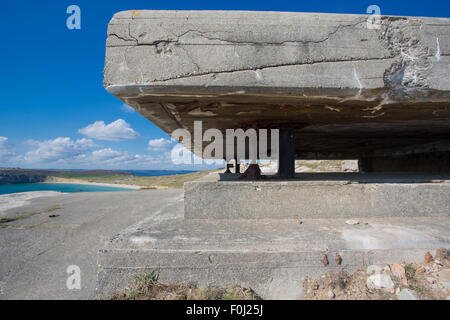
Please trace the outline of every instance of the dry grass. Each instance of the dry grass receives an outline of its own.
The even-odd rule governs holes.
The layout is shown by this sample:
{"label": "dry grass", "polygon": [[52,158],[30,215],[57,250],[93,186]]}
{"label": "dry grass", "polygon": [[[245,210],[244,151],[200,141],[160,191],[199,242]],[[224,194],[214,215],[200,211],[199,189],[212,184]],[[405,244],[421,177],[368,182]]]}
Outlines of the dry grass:
{"label": "dry grass", "polygon": [[217,170],[209,170],[207,171],[201,171],[192,173],[164,176],[156,176],[152,177],[146,176],[124,175],[78,175],[73,173],[69,176],[64,176],[64,178],[76,179],[77,181],[82,182],[104,183],[115,184],[134,185],[144,187],[141,189],[160,189],[171,188],[182,189],[185,182],[193,181],[199,179],[212,172]]}
{"label": "dry grass", "polygon": [[158,276],[156,271],[148,273],[144,273],[136,277],[132,286],[123,292],[112,295],[112,300],[256,300],[260,299],[252,289],[235,286],[226,289],[215,287],[200,288],[193,284],[183,283],[162,283],[158,282]]}
{"label": "dry grass", "polygon": [[15,221],[22,220],[32,217],[32,216],[50,212],[61,209],[62,208],[58,205],[53,206],[49,207],[46,209],[34,212],[24,212],[16,216],[12,217],[4,218],[0,218],[0,224],[4,224]]}

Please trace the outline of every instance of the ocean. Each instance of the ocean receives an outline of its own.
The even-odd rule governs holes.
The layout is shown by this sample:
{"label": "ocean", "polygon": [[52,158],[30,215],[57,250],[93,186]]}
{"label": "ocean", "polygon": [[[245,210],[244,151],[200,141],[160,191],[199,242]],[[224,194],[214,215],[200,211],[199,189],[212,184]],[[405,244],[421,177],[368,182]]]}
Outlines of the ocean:
{"label": "ocean", "polygon": [[[67,193],[78,192],[94,192],[117,191],[122,191],[133,190],[133,189],[117,187],[101,186],[93,185],[57,183],[28,183],[24,184],[12,184],[0,185],[0,195],[5,194],[35,191],[55,191]],[[115,170],[117,171],[130,173],[139,176],[163,176],[192,173],[197,171],[187,170]],[[71,172],[83,171],[81,170],[64,170],[66,171]]]}
{"label": "ocean", "polygon": [[130,189],[118,187],[101,186],[93,185],[76,184],[46,183],[29,183],[25,184],[20,184],[0,185],[0,194],[7,194],[24,192],[37,191],[56,191],[65,193],[82,192],[98,192],[121,191],[128,191],[134,189]]}

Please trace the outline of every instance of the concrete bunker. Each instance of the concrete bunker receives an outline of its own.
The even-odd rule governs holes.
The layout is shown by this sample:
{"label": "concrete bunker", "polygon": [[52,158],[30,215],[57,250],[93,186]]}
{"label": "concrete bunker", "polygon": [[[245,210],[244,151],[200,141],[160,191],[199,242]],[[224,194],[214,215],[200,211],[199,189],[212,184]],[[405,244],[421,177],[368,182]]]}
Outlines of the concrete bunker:
{"label": "concrete bunker", "polygon": [[[280,172],[283,177],[292,177],[292,159],[361,159],[362,171],[414,171],[450,172],[450,99],[449,36],[448,19],[382,16],[380,29],[367,28],[367,16],[268,12],[202,12],[138,11],[117,13],[111,21],[108,30],[104,84],[107,90],[134,108],[169,134],[180,127],[194,133],[194,121],[202,121],[203,131],[213,127],[225,134],[226,129],[262,129],[279,128],[281,153]],[[205,145],[192,151],[201,156]]]}
{"label": "concrete bunker", "polygon": [[[153,11],[139,10],[116,13],[108,26],[104,80],[105,89],[129,105],[170,135],[177,129],[185,129],[194,137],[196,120],[202,123],[201,135],[213,128],[225,136],[227,129],[279,129],[278,175],[261,181],[226,180],[189,182],[184,185],[184,219],[145,224],[134,230],[127,230],[111,240],[99,254],[99,292],[103,294],[135,272],[159,266],[163,280],[191,279],[201,283],[232,284],[239,283],[252,286],[267,298],[297,298],[301,292],[292,291],[307,276],[320,274],[332,268],[353,269],[360,265],[422,259],[425,251],[448,246],[449,188],[450,154],[450,19],[382,16],[379,29],[368,28],[366,15],[317,14],[311,13],[213,11]],[[360,171],[368,173],[295,175],[294,161],[299,159],[359,159]],[[349,237],[345,219],[366,219],[375,240],[363,247]],[[341,254],[344,266],[323,266],[322,257],[329,252]],[[395,241],[385,241],[377,230],[396,229]],[[140,247],[127,240],[135,236],[151,238],[152,242]],[[190,143],[190,150],[201,157],[209,141],[200,144]],[[221,160],[228,149],[236,150],[237,146],[224,143]],[[244,159],[226,159],[236,163],[250,157],[246,149]],[[306,221],[300,229],[295,220]],[[423,237],[410,237],[418,232],[424,233]]]}

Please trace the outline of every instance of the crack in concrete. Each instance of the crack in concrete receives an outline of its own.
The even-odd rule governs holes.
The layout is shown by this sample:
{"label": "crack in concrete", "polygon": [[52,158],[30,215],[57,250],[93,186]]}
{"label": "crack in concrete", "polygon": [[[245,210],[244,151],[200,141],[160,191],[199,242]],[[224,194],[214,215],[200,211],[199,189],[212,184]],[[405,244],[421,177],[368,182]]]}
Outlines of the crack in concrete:
{"label": "crack in concrete", "polygon": [[207,32],[203,32],[198,30],[189,30],[177,36],[178,38],[176,42],[178,42],[180,39],[182,37],[189,33],[193,32],[197,33],[202,37],[208,40],[215,41],[221,41],[226,43],[224,44],[241,44],[250,45],[254,44],[263,45],[286,45],[286,44],[294,46],[298,46],[298,44],[319,43],[324,42],[328,40],[340,30],[340,29],[348,27],[354,27],[366,21],[366,20],[357,19],[359,20],[355,23],[344,25],[339,25],[322,39],[316,40],[299,40],[291,41],[269,42],[260,42],[236,41],[224,40],[223,38],[217,37],[206,36]]}
{"label": "crack in concrete", "polygon": [[225,74],[230,73],[247,71],[251,71],[255,72],[259,70],[260,71],[265,69],[283,67],[289,66],[293,66],[312,65],[322,63],[333,63],[346,62],[365,61],[388,60],[392,58],[368,58],[366,59],[361,59],[335,60],[321,61],[301,62],[295,61],[290,63],[267,65],[250,67],[246,68],[237,69],[229,70],[225,70],[211,71],[193,74],[189,74],[181,75],[175,77],[162,79],[153,81],[150,83],[163,82],[173,80],[210,75]]}
{"label": "crack in concrete", "polygon": [[[332,31],[325,36],[324,38],[316,40],[305,40],[283,41],[276,42],[238,41],[233,40],[233,41],[228,40],[218,37],[213,37],[205,35],[209,32],[203,32],[198,30],[190,29],[180,34],[172,34],[177,38],[176,40],[164,39],[156,40],[151,42],[145,43],[140,43],[138,38],[131,35],[131,25],[132,21],[129,22],[128,27],[128,35],[132,40],[124,38],[120,36],[115,33],[108,34],[108,36],[115,36],[120,39],[126,41],[134,41],[136,46],[155,46],[161,43],[178,43],[180,42],[180,38],[190,33],[197,33],[201,37],[208,40],[213,41],[220,41],[224,43],[218,44],[206,44],[209,45],[224,45],[228,44],[241,45],[266,45],[268,46],[273,45],[280,46],[278,45],[289,46],[298,46],[311,43],[320,43],[324,42],[328,40],[334,35],[338,33],[341,29],[350,27],[354,27],[360,24],[365,23],[366,19],[357,19],[357,21],[351,24],[339,25]],[[109,47],[120,47],[124,45],[112,45]],[[199,44],[187,44],[181,43],[179,44],[188,45],[201,45]],[[168,33],[172,33],[167,30],[164,30]]]}

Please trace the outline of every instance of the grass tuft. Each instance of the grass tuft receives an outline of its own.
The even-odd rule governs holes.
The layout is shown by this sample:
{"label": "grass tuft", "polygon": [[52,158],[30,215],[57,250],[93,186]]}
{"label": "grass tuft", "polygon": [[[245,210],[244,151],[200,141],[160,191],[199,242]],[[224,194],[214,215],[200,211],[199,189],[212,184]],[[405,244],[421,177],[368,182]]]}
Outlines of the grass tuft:
{"label": "grass tuft", "polygon": [[198,288],[195,284],[183,283],[161,283],[158,281],[159,275],[158,269],[153,271],[135,276],[133,285],[125,291],[112,296],[112,300],[258,300],[262,299],[251,289],[237,286],[233,286],[225,289],[219,287],[211,286],[204,288]]}

